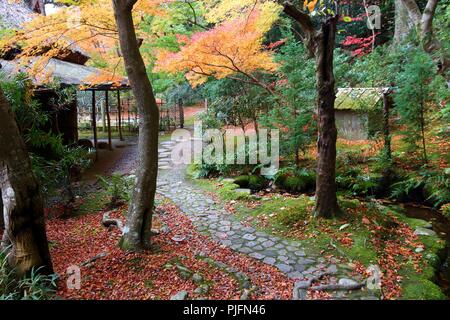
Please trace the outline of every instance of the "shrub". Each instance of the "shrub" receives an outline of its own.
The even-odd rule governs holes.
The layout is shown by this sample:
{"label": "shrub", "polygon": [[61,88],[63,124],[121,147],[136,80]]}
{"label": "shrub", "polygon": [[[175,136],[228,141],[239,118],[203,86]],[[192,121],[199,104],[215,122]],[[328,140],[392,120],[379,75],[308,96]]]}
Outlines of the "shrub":
{"label": "shrub", "polygon": [[56,291],[56,282],[57,276],[56,274],[48,275],[43,275],[39,273],[39,268],[35,269],[33,268],[28,276],[18,279],[16,277],[14,269],[10,268],[7,262],[5,251],[1,251],[0,254],[0,300],[38,300],[51,299]]}
{"label": "shrub", "polygon": [[311,191],[315,187],[315,183],[316,177],[315,172],[305,169],[296,170],[288,169],[285,171],[280,173],[275,177],[275,181],[276,185],[285,190],[296,193],[305,192]]}
{"label": "shrub", "polygon": [[116,206],[121,200],[127,202],[129,202],[131,199],[135,176],[132,175],[128,176],[124,176],[119,173],[112,173],[111,177],[107,178],[99,176],[99,181],[102,186],[106,191],[110,197],[112,207]]}
{"label": "shrub", "polygon": [[243,175],[235,178],[234,183],[238,185],[239,187],[244,188],[248,188],[252,190],[260,190],[266,187],[267,185],[267,180],[263,177],[256,175]]}
{"label": "shrub", "polygon": [[443,205],[441,208],[443,216],[449,220],[450,220],[450,203],[446,203],[448,204]]}
{"label": "shrub", "polygon": [[234,184],[236,184],[240,187],[243,188],[247,188],[249,185],[249,176],[247,175],[242,175],[244,176],[239,176],[234,179]]}

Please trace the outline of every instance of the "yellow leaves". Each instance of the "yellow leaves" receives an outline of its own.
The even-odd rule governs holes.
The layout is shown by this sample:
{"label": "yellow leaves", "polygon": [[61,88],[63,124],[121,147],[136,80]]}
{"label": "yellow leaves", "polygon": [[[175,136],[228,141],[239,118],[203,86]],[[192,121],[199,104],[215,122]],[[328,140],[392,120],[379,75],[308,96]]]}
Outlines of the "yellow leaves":
{"label": "yellow leaves", "polygon": [[[35,19],[25,24],[17,34],[8,39],[1,39],[2,48],[10,46],[15,43],[19,43],[23,50],[22,55],[25,61],[28,57],[43,55],[47,58],[57,57],[61,58],[72,49],[81,50],[103,62],[106,62],[106,68],[112,72],[116,71],[121,62],[118,53],[118,42],[117,27],[115,22],[111,0],[80,0],[76,6],[64,7],[49,16],[36,15]],[[174,0],[138,0],[133,10],[134,19],[136,23],[140,22],[143,16],[149,14],[153,15],[164,14],[163,4]],[[38,69],[29,72],[39,72]]]}
{"label": "yellow leaves", "polygon": [[[281,10],[282,9],[280,5],[273,1],[267,0],[204,0],[203,2],[206,9],[205,18],[209,23],[220,23],[229,20],[233,20],[243,16],[251,14],[252,11],[259,10],[261,17],[266,17],[270,19],[273,17],[277,17]],[[262,18],[261,21],[265,21]]]}
{"label": "yellow leaves", "polygon": [[236,74],[247,76],[256,71],[275,71],[278,65],[272,60],[272,51],[264,50],[262,44],[264,36],[278,17],[278,7],[271,5],[266,5],[264,11],[257,6],[246,14],[242,14],[238,17],[221,23],[211,30],[194,34],[190,39],[182,38],[186,45],[182,46],[180,51],[175,53],[166,51],[158,52],[155,71],[163,71],[171,73],[184,72],[191,85],[196,86],[206,81],[209,75],[219,79]]}

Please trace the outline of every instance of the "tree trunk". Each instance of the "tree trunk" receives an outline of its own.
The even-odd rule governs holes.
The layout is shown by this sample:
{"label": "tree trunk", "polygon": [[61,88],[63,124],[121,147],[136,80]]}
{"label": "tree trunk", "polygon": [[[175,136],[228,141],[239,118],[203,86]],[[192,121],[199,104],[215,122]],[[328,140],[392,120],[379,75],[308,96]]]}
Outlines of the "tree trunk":
{"label": "tree trunk", "polygon": [[8,261],[11,266],[16,268],[17,275],[21,276],[30,272],[32,268],[43,267],[39,272],[46,273],[53,272],[46,234],[43,203],[38,183],[32,171],[31,164],[24,142],[21,136],[12,111],[0,88],[0,188],[3,201],[5,226],[5,241],[12,244]]}
{"label": "tree trunk", "polygon": [[132,9],[137,0],[113,0],[114,12],[118,30],[121,50],[124,58],[125,66],[134,95],[140,117],[138,152],[137,181],[134,190],[121,243],[123,249],[135,249],[150,248],[151,227],[158,166],[158,142],[159,120],[159,111],[156,103],[151,84],[147,76],[146,69],[141,54],[140,54],[132,17]]}
{"label": "tree trunk", "polygon": [[403,0],[395,0],[395,20],[394,43],[400,43],[409,35],[411,31],[414,27],[414,23],[412,21],[409,17],[408,11],[403,2]]}
{"label": "tree trunk", "polygon": [[179,99],[178,100],[179,115],[180,121],[180,128],[184,128],[184,114],[183,101],[181,98]]}
{"label": "tree trunk", "polygon": [[335,113],[334,109],[335,95],[335,81],[333,67],[334,48],[336,31],[337,17],[332,17],[323,22],[321,28],[321,32],[317,33],[315,41],[316,45],[315,51],[316,65],[317,100],[318,112],[318,140],[317,144],[318,152],[317,175],[316,184],[316,203],[314,215],[328,218],[336,215],[339,211],[336,193],[335,171],[336,157],[336,148],[337,130],[335,124]]}
{"label": "tree trunk", "polygon": [[387,159],[391,160],[392,156],[391,155],[391,140],[389,123],[390,111],[390,101],[389,94],[390,93],[387,92],[383,93],[383,125],[384,147],[384,151],[387,158]]}
{"label": "tree trunk", "polygon": [[4,229],[4,225],[3,208],[3,203],[1,195],[2,194],[1,192],[1,188],[0,191],[0,231],[3,231]]}

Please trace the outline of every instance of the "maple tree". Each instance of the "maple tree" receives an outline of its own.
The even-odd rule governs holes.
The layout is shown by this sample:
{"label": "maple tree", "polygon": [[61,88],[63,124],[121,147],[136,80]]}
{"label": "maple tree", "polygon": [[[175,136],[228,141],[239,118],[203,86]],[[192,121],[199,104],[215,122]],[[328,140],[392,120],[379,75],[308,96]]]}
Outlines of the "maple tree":
{"label": "maple tree", "polygon": [[[254,76],[254,72],[258,71],[275,72],[278,65],[273,61],[272,52],[264,48],[263,43],[264,36],[278,17],[279,7],[271,2],[253,6],[247,13],[240,11],[240,16],[234,15],[231,9],[231,19],[222,21],[223,17],[219,10],[228,10],[229,6],[223,5],[213,12],[217,14],[205,14],[210,21],[218,21],[217,25],[210,30],[198,32],[190,36],[179,36],[178,41],[182,48],[177,52],[172,52],[168,50],[160,50],[157,57],[156,70],[174,73],[185,72],[186,77],[193,86],[203,83],[210,77],[221,79],[227,77],[250,82],[263,87],[271,93],[272,89]],[[243,78],[235,78],[236,74]],[[247,10],[245,7],[239,9]]]}
{"label": "maple tree", "polygon": [[[83,50],[93,57],[94,63],[101,62],[103,70],[99,75],[86,80],[92,85],[108,80],[108,82],[117,82],[119,75],[124,73],[123,61],[119,46],[118,32],[112,9],[111,1],[107,0],[90,1],[86,0],[81,0],[76,2],[69,2],[70,6],[63,6],[56,13],[46,16],[37,14],[31,21],[24,24],[21,29],[3,39],[0,44],[3,51],[19,46],[21,51],[19,56],[24,64],[28,64],[28,58],[38,56],[40,57],[29,71],[30,74],[50,78],[49,75],[43,75],[43,68],[50,58],[59,57],[63,58],[69,54],[71,49]],[[162,5],[171,0],[139,0],[133,11],[134,21],[139,21],[148,15],[165,15]],[[139,37],[146,37],[145,33],[139,33]]]}

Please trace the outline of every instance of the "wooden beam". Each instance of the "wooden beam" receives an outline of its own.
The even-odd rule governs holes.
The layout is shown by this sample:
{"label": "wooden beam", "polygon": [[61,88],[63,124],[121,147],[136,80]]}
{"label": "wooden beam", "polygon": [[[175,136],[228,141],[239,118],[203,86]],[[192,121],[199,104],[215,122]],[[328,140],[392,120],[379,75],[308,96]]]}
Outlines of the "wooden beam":
{"label": "wooden beam", "polygon": [[111,130],[111,125],[109,109],[109,97],[108,90],[105,90],[105,109],[107,120],[108,141],[108,148],[111,152],[112,151],[112,147]]}
{"label": "wooden beam", "polygon": [[121,91],[117,90],[117,94],[118,108],[118,125],[119,137],[120,141],[123,141],[122,128],[121,110],[121,105],[120,92]]}
{"label": "wooden beam", "polygon": [[97,135],[96,116],[96,104],[95,91],[92,91],[92,122],[94,139],[95,157],[96,162],[98,160],[97,143]]}

